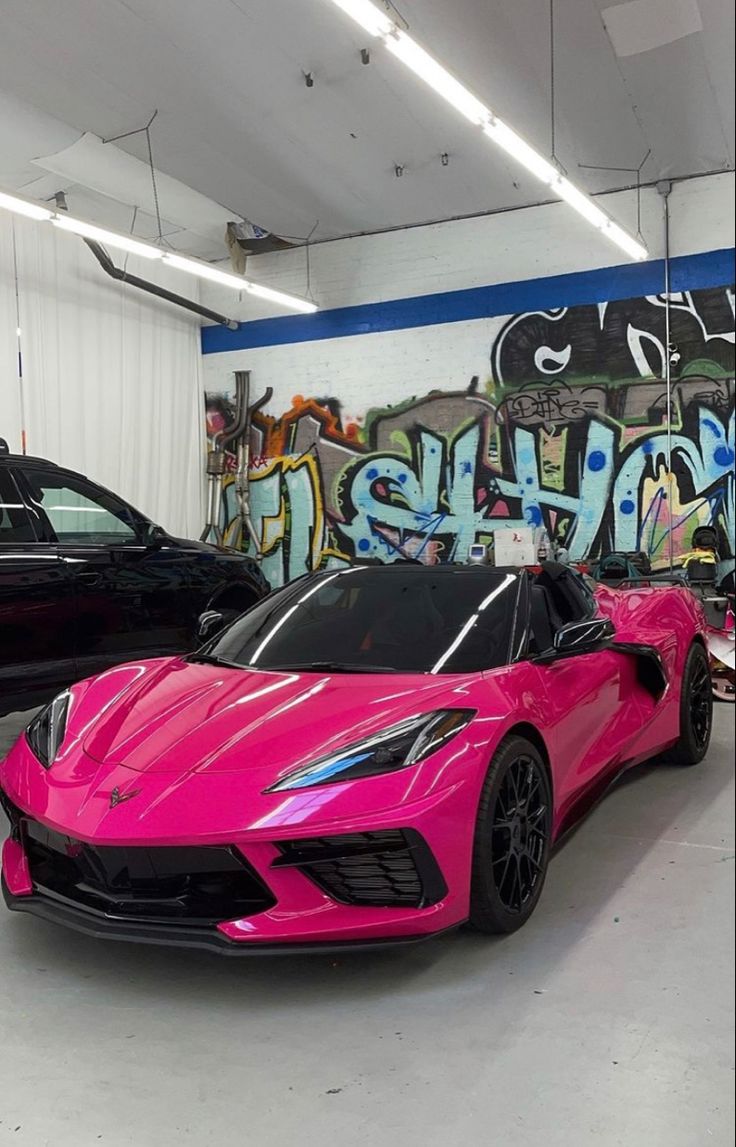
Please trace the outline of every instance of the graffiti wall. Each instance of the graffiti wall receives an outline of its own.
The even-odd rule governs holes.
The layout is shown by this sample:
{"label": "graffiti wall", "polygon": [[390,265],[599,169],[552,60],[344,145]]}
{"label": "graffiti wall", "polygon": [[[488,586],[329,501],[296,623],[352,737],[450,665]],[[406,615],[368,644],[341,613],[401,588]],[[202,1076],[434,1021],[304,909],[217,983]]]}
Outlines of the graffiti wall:
{"label": "graffiti wall", "polygon": [[[734,288],[716,288],[670,296],[671,393],[666,388],[666,310],[663,296],[520,314],[478,324],[478,337],[486,339],[487,373],[422,394],[420,368],[414,376],[409,365],[405,389],[390,406],[372,407],[367,379],[363,409],[345,415],[338,376],[326,395],[300,395],[299,378],[265,380],[279,392],[296,395],[281,410],[256,415],[252,435],[251,506],[268,576],[274,586],[312,569],[363,556],[390,561],[402,555],[433,563],[464,558],[472,541],[486,541],[498,526],[541,525],[578,560],[612,549],[645,550],[657,565],[686,548],[697,524],[716,524],[724,554],[734,550]],[[225,483],[222,512],[227,541],[246,548],[231,479]],[[205,400],[210,435],[232,418],[232,395],[211,390]]]}

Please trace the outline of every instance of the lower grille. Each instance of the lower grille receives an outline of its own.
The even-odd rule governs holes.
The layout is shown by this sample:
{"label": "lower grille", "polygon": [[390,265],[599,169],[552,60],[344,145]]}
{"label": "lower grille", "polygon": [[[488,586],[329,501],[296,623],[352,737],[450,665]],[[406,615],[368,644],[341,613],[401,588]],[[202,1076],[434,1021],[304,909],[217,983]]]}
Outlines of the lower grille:
{"label": "lower grille", "polygon": [[378,907],[428,907],[446,896],[447,888],[437,863],[424,838],[413,829],[389,830],[296,840],[278,843],[282,855],[273,862],[273,867],[297,867],[333,899],[343,904]]}
{"label": "lower grille", "polygon": [[135,922],[170,923],[179,922],[198,927],[208,927],[226,920],[247,917],[275,905],[275,898],[235,848],[226,847],[129,847],[93,846],[55,832],[13,809],[10,822],[20,834],[35,891],[111,917]]}

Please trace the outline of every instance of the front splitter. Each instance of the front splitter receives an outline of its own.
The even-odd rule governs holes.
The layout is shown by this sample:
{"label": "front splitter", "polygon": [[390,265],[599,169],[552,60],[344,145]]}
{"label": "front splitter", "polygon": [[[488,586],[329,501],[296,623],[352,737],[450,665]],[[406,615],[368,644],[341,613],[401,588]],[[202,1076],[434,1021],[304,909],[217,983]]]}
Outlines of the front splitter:
{"label": "front splitter", "polygon": [[375,951],[416,945],[457,930],[458,925],[432,933],[413,936],[365,941],[338,941],[307,943],[266,943],[234,941],[222,935],[217,929],[123,920],[116,917],[109,917],[36,892],[28,896],[15,896],[9,890],[3,876],[1,883],[4,900],[9,910],[27,913],[95,938],[169,947],[205,950],[219,955],[237,957],[309,955]]}

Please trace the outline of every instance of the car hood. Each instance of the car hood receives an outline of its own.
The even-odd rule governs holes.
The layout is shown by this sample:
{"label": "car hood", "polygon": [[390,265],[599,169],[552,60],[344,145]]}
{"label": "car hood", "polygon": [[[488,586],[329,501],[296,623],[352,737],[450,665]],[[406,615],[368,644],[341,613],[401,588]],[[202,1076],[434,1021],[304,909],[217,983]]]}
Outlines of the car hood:
{"label": "car hood", "polygon": [[176,660],[121,667],[90,682],[87,691],[72,704],[67,739],[82,745],[85,755],[106,765],[121,765],[139,772],[181,773],[200,772],[239,772],[267,767],[275,774],[334,750],[410,716],[439,707],[468,707],[472,678],[466,675],[435,677],[424,675],[343,675],[230,669]]}

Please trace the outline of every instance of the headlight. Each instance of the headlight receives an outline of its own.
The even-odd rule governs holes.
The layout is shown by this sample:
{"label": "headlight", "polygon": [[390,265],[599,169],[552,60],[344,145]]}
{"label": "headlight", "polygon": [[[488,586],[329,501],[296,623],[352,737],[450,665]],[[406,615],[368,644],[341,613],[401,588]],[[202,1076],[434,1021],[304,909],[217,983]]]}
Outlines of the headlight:
{"label": "headlight", "polygon": [[49,768],[57,755],[65,736],[69,708],[71,697],[69,691],[64,691],[34,717],[26,731],[27,739],[32,750],[45,768]]}
{"label": "headlight", "polygon": [[466,727],[475,714],[475,710],[454,709],[436,711],[401,722],[373,736],[343,748],[338,752],[319,759],[295,771],[266,790],[270,792],[298,789],[393,772],[420,762]]}

